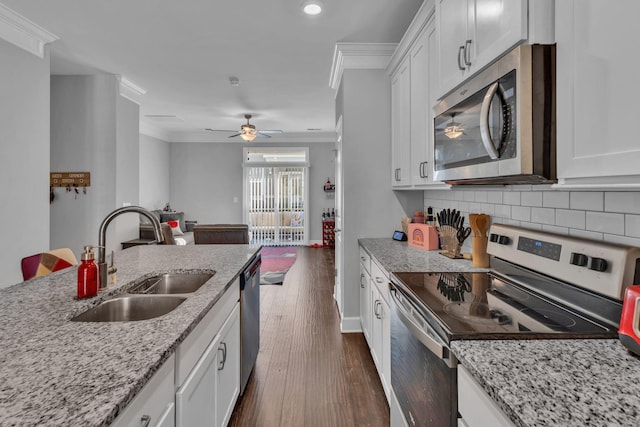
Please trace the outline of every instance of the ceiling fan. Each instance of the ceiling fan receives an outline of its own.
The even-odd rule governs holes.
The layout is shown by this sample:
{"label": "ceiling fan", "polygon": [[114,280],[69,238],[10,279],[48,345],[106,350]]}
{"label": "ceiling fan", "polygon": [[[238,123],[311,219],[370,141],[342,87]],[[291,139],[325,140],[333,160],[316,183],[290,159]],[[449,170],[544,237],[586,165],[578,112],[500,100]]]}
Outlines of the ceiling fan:
{"label": "ceiling fan", "polygon": [[252,114],[243,114],[247,122],[241,125],[241,128],[239,132],[235,131],[225,130],[217,130],[206,128],[205,130],[214,132],[218,131],[223,132],[238,132],[232,135],[227,138],[233,138],[239,136],[246,141],[249,142],[253,141],[256,137],[261,138],[270,138],[269,132],[270,134],[278,133],[282,133],[282,130],[266,130],[258,131],[253,124],[250,123],[250,119],[252,118]]}

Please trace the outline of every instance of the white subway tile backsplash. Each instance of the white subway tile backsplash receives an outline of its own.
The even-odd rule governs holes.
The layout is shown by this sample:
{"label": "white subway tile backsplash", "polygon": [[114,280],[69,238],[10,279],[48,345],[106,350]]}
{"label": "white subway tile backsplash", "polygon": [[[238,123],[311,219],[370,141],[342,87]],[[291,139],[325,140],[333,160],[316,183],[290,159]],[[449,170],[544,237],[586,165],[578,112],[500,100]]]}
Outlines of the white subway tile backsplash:
{"label": "white subway tile backsplash", "polygon": [[555,225],[555,209],[547,208],[539,208],[533,207],[535,208],[531,208],[531,221],[533,222],[550,225]]}
{"label": "white subway tile backsplash", "polygon": [[503,202],[503,195],[502,191],[489,191],[487,197],[487,202],[489,203],[498,204],[502,204]]}
{"label": "white subway tile backsplash", "polygon": [[575,192],[570,192],[570,209],[576,210],[603,211],[604,209],[604,192],[588,192],[579,191]]}
{"label": "white subway tile backsplash", "polygon": [[536,191],[529,192],[521,192],[521,205],[524,206],[541,207],[543,199],[543,193]]}
{"label": "white subway tile backsplash", "polygon": [[632,237],[640,237],[640,215],[627,214],[625,217],[625,235]]}
{"label": "white subway tile backsplash", "polygon": [[629,246],[633,246],[640,247],[640,238],[636,238],[632,237],[616,235],[612,234],[604,234],[604,238],[603,240],[611,243],[615,243]]}
{"label": "white subway tile backsplash", "polygon": [[487,191],[475,191],[475,201],[481,203],[486,203],[488,198]]}
{"label": "white subway tile backsplash", "polygon": [[555,211],[556,217],[555,221],[556,225],[571,228],[584,229],[586,224],[586,211],[580,211],[564,209],[556,209]]}
{"label": "white subway tile backsplash", "polygon": [[511,215],[512,219],[518,220],[521,221],[527,221],[527,222],[531,221],[531,208],[527,207],[517,206],[512,206],[511,211]]}
{"label": "white subway tile backsplash", "polygon": [[542,230],[542,224],[535,223],[523,221],[518,225],[522,227],[535,230]]}
{"label": "white subway tile backsplash", "polygon": [[605,193],[604,206],[604,210],[607,212],[618,212],[640,214],[640,192],[609,192]]}
{"label": "white subway tile backsplash", "polygon": [[494,216],[500,218],[510,218],[511,216],[511,206],[507,205],[503,205],[501,204],[499,205],[495,205],[494,210]]}
{"label": "white subway tile backsplash", "polygon": [[521,203],[521,196],[520,198],[521,193],[520,192],[512,191],[507,191],[503,193],[503,203],[509,205],[520,205]]}
{"label": "white subway tile backsplash", "polygon": [[568,233],[572,236],[586,239],[595,240],[603,240],[603,233],[584,230],[580,230],[571,228]]}
{"label": "white subway tile backsplash", "polygon": [[563,191],[547,191],[543,193],[543,206],[551,208],[562,208],[569,209],[569,197],[570,193]]}
{"label": "white subway tile backsplash", "polygon": [[542,230],[546,232],[554,233],[564,235],[568,235],[569,233],[569,228],[565,227],[560,227],[553,225],[542,225]]}
{"label": "white subway tile backsplash", "polygon": [[428,190],[424,192],[425,211],[428,206],[433,206],[436,212],[444,208],[454,208],[460,210],[467,218],[469,213],[486,213],[492,216],[492,222],[506,224],[559,233],[595,240],[605,240],[629,245],[640,246],[640,191],[562,191],[554,189],[547,185],[509,185],[502,187],[491,187],[475,188],[471,186],[459,187],[446,191]]}
{"label": "white subway tile backsplash", "polygon": [[586,229],[592,231],[597,231],[605,233],[623,235],[624,233],[624,215],[622,214],[596,212],[586,212]]}

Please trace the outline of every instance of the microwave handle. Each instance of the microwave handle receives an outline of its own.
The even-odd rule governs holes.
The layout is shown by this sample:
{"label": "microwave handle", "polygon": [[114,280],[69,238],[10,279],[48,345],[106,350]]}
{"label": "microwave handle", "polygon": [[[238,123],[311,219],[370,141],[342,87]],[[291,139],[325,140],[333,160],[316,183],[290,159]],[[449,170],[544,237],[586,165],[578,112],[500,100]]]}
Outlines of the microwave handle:
{"label": "microwave handle", "polygon": [[480,119],[480,123],[481,139],[484,147],[491,159],[496,160],[499,158],[499,154],[493,142],[489,129],[489,115],[492,99],[497,92],[499,87],[499,82],[494,82],[490,87],[484,97],[481,108]]}

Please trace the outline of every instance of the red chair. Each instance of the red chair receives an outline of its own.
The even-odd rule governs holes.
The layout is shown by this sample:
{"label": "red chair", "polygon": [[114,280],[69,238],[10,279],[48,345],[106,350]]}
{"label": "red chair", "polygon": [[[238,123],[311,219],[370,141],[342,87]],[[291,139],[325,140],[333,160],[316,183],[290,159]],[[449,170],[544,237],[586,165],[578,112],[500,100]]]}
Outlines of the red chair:
{"label": "red chair", "polygon": [[21,264],[23,277],[25,281],[37,277],[43,276],[62,269],[77,265],[77,260],[70,248],[61,248],[42,253],[37,254],[23,258]]}

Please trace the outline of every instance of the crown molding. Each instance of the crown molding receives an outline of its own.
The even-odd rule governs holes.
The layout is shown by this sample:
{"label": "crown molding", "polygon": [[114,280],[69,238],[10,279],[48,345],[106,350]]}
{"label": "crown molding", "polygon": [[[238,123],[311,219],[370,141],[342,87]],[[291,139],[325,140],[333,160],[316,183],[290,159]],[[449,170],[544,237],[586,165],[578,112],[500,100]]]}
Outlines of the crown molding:
{"label": "crown molding", "polygon": [[46,44],[53,42],[60,38],[19,14],[11,9],[0,3],[0,37],[8,42],[25,50],[41,58],[45,57],[45,48]]}
{"label": "crown molding", "polygon": [[425,29],[430,20],[435,14],[435,5],[434,0],[425,0],[413,19],[397,47],[395,52],[389,62],[387,68],[390,75],[394,73],[397,68],[409,51],[413,43]]}
{"label": "crown molding", "polygon": [[226,136],[221,136],[208,131],[174,131],[169,133],[168,142],[183,143],[207,143],[244,144],[248,145],[255,144],[284,144],[319,143],[336,143],[336,132],[294,132],[272,135],[271,138],[258,138],[251,142],[245,142],[239,137],[234,139],[230,139]]}
{"label": "crown molding", "polygon": [[340,42],[335,46],[329,85],[332,89],[337,90],[340,84],[343,73],[345,69],[386,69],[390,59],[397,47],[397,43],[364,43]]}
{"label": "crown molding", "polygon": [[117,77],[119,84],[119,94],[123,97],[139,105],[141,104],[140,97],[146,94],[146,90],[130,81],[125,76],[118,75]]}
{"label": "crown molding", "polygon": [[155,138],[161,140],[165,142],[169,142],[170,138],[170,133],[164,129],[161,128],[155,125],[141,119],[139,126],[139,133],[147,136]]}

